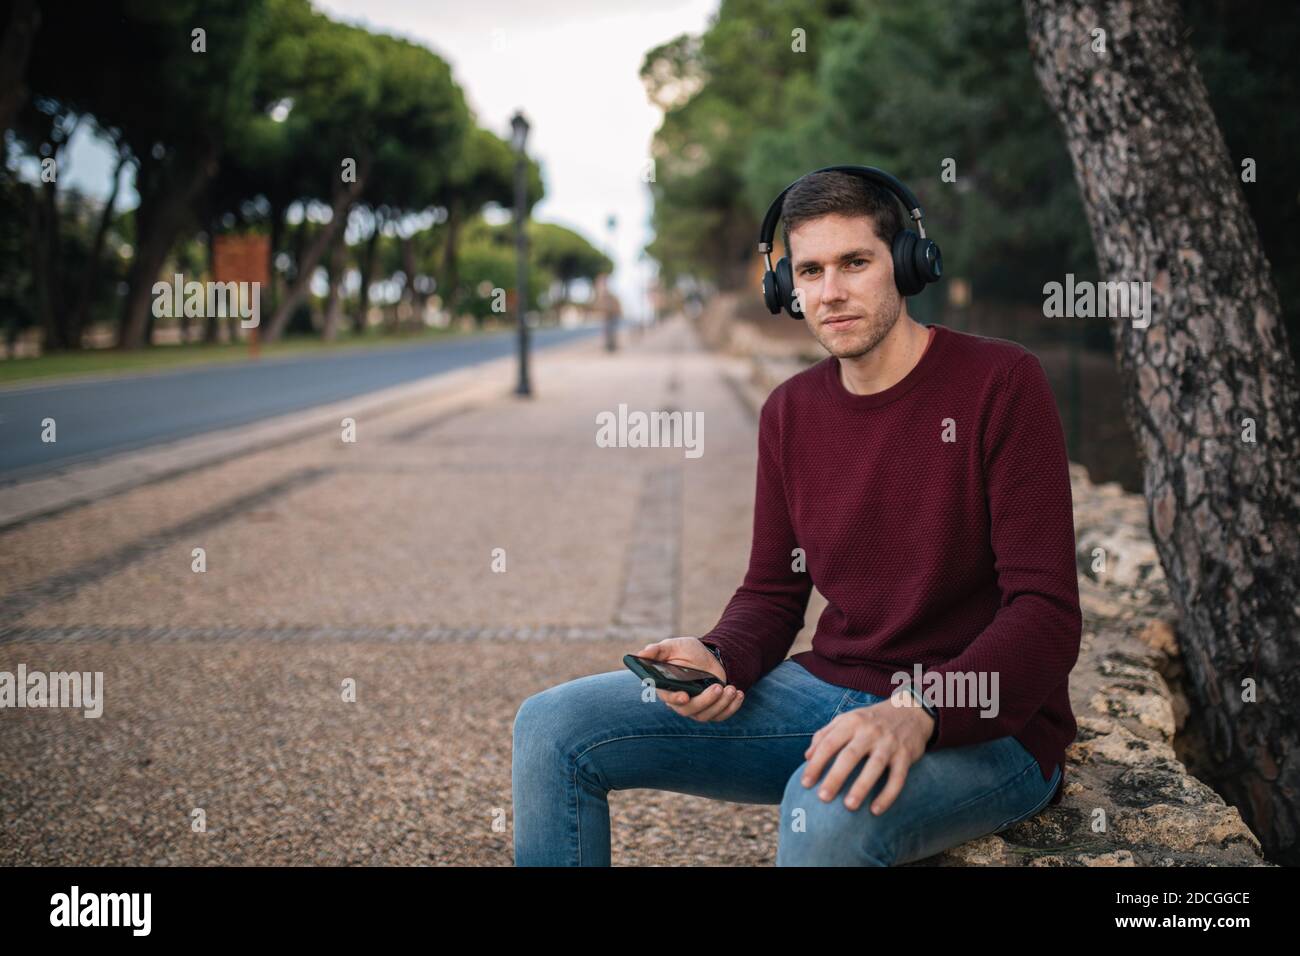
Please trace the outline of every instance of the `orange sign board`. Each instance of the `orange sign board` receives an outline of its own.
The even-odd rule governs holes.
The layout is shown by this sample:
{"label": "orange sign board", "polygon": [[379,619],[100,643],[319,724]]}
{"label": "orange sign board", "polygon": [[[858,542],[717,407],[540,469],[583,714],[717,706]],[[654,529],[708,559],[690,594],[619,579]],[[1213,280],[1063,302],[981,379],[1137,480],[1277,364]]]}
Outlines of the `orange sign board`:
{"label": "orange sign board", "polygon": [[[270,269],[269,265],[270,241],[268,235],[250,234],[246,235],[218,235],[213,238],[213,281],[221,283],[234,282],[257,283],[259,288],[270,293]],[[260,352],[256,325],[249,330],[248,339],[250,354],[254,359]]]}
{"label": "orange sign board", "polygon": [[213,238],[213,282],[259,282],[264,289],[269,288],[270,280],[269,260],[270,248],[270,236],[254,234],[250,235],[220,235]]}

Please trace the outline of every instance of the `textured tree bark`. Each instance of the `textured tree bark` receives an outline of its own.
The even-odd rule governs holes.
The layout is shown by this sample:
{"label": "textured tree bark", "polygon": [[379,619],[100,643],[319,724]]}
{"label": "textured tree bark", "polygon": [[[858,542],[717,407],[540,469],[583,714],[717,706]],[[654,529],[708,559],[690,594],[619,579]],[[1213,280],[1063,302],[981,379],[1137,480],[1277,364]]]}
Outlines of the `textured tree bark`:
{"label": "textured tree bark", "polygon": [[[1300,864],[1297,830],[1300,753],[1297,736],[1300,635],[1300,424],[1300,391],[1267,261],[1241,189],[1241,156],[1229,156],[1173,0],[1025,0],[1029,45],[1037,77],[1063,126],[1102,274],[1108,281],[1151,281],[1149,328],[1122,318],[1116,326],[1116,354],[1125,387],[1125,410],[1142,456],[1151,532],[1180,615],[1180,641],[1220,776],[1212,783],[1238,808],[1274,862]],[[1096,52],[1096,29],[1105,30],[1104,52]],[[1260,175],[1291,176],[1294,170],[1263,170]]]}

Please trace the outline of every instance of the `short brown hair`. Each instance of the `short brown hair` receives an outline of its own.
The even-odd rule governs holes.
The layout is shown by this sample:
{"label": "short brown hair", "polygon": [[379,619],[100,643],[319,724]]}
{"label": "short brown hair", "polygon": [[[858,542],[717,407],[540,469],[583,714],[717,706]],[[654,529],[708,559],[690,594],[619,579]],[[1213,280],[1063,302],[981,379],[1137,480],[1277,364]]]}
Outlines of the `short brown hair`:
{"label": "short brown hair", "polygon": [[790,256],[790,232],[807,221],[832,213],[850,216],[867,216],[872,220],[875,234],[890,248],[896,234],[903,229],[904,220],[896,197],[883,186],[858,176],[838,171],[822,171],[807,174],[797,181],[786,194],[782,206],[782,240],[786,255]]}

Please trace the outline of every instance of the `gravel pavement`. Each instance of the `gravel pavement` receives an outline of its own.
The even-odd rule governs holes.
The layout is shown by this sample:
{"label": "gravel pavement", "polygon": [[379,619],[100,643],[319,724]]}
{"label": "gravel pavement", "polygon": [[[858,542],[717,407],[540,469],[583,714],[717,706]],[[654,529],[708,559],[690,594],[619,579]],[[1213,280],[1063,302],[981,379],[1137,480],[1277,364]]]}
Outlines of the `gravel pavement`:
{"label": "gravel pavement", "polygon": [[[264,864],[511,865],[511,725],[519,703],[533,692],[582,675],[621,668],[621,656],[651,640],[709,629],[744,576],[751,532],[756,432],[753,405],[742,399],[747,363],[703,351],[680,317],[609,354],[598,338],[533,356],[533,400],[512,396],[514,368],[497,366],[466,387],[357,416],[355,443],[331,428],[0,531],[0,670],[103,672],[103,716],[64,708],[0,709],[0,864]],[[615,865],[770,864],[775,860],[777,807],[731,804],[645,789],[610,794]],[[623,404],[634,410],[704,411],[704,455],[688,459],[682,449],[597,448],[595,416]],[[825,602],[814,592],[807,620],[814,623]],[[491,570],[497,548],[505,550],[505,573]],[[201,547],[206,571],[192,569]]]}

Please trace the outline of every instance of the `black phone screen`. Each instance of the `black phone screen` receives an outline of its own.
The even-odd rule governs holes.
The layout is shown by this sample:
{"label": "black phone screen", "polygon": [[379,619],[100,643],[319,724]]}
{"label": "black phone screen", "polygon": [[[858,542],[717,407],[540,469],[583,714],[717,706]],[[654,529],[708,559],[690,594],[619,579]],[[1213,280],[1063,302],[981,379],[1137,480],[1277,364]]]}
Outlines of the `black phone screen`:
{"label": "black phone screen", "polygon": [[653,672],[661,673],[665,676],[676,680],[691,681],[711,678],[716,680],[715,676],[706,671],[682,665],[643,658],[638,658],[645,666]]}

